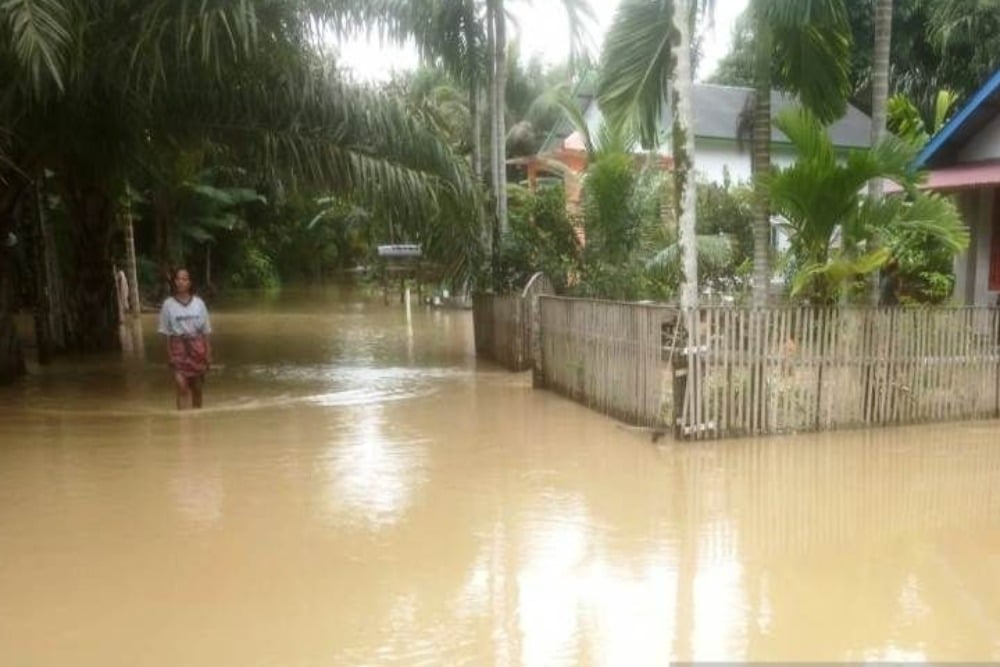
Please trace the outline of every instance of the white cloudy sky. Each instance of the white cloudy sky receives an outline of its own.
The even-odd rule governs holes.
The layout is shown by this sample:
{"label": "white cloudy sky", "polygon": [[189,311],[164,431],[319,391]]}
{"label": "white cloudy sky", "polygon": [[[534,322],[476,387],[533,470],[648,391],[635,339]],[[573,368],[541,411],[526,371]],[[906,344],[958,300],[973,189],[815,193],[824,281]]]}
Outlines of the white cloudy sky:
{"label": "white cloudy sky", "polygon": [[[512,36],[520,39],[522,53],[525,58],[537,53],[545,62],[556,63],[568,57],[568,36],[564,27],[566,17],[559,0],[511,0],[507,3],[518,24],[512,27]],[[369,80],[385,80],[394,69],[413,68],[418,60],[412,50],[387,46],[374,41],[359,39],[339,45],[342,65],[352,69],[358,78]],[[728,51],[733,23],[746,6],[749,0],[715,0],[714,27],[706,37],[702,64],[698,74],[700,79],[707,76],[714,70],[716,64]],[[618,0],[590,0],[597,21],[591,30],[594,42],[593,49],[596,55],[618,4]]]}

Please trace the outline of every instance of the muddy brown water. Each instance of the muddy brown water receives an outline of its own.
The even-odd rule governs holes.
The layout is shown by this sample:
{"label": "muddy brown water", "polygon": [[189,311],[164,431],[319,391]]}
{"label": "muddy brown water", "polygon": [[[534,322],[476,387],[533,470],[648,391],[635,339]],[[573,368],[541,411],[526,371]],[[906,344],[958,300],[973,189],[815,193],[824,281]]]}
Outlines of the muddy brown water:
{"label": "muddy brown water", "polygon": [[403,309],[344,289],[212,303],[219,368],[208,380],[205,411],[178,416],[151,319],[144,320],[146,358],[66,360],[0,392],[0,665],[583,665],[640,666],[683,660],[1000,660],[1000,430],[996,421],[701,444],[662,444],[550,393],[533,391],[527,375],[513,375],[474,359],[470,313],[414,309],[408,322]]}

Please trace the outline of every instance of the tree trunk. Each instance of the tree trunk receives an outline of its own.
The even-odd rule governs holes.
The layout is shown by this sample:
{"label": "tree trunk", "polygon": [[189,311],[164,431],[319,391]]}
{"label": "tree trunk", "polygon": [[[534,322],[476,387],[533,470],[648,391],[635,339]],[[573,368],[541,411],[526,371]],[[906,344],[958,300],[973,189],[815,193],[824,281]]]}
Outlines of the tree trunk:
{"label": "tree trunk", "polygon": [[9,187],[4,191],[0,191],[0,384],[12,382],[26,373],[25,362],[14,319],[16,306],[14,292],[15,269],[17,248],[7,244],[10,233],[14,231],[15,210],[18,194],[14,187]]}
{"label": "tree trunk", "polygon": [[467,59],[469,95],[469,108],[471,120],[471,127],[472,171],[477,181],[482,182],[482,125],[480,109],[480,102],[481,86],[479,65],[481,61],[477,56],[481,55],[480,49],[482,45],[478,40],[475,33],[476,15],[476,5],[475,0],[465,0],[465,34],[467,53]]}
{"label": "tree trunk", "polygon": [[691,57],[691,38],[695,16],[693,0],[674,0],[673,25],[676,39],[672,40],[675,69],[673,80],[672,112],[673,122],[672,135],[677,214],[683,278],[684,282],[681,288],[680,301],[682,309],[689,310],[698,307],[698,289],[696,227],[696,190],[693,174],[694,143],[692,98],[693,76]]}
{"label": "tree trunk", "polygon": [[151,196],[152,202],[152,209],[156,234],[157,274],[157,286],[155,292],[155,298],[160,301],[171,293],[171,272],[173,260],[172,244],[170,236],[170,207],[167,196],[161,192],[154,190]]}
{"label": "tree trunk", "polygon": [[130,201],[127,202],[124,224],[124,241],[126,252],[126,273],[129,295],[129,307],[132,317],[138,317],[141,313],[141,300],[138,287],[137,270],[137,261],[135,248],[134,227]]}
{"label": "tree trunk", "polygon": [[494,28],[493,77],[493,101],[492,110],[495,129],[494,159],[496,164],[496,216],[501,236],[505,236],[508,231],[506,180],[506,146],[505,99],[507,72],[506,53],[506,18],[503,0],[492,0]]}
{"label": "tree trunk", "polygon": [[495,110],[496,106],[495,89],[496,68],[495,57],[496,48],[495,11],[493,0],[488,0],[486,18],[488,63],[487,82],[487,100],[489,116],[489,161],[490,183],[487,214],[485,218],[485,229],[486,246],[489,254],[492,279],[492,287],[496,290],[499,270],[499,247],[495,240],[497,236],[496,195],[498,191],[497,144],[497,125],[495,121]]}
{"label": "tree trunk", "polygon": [[13,293],[14,250],[6,246],[8,232],[4,226],[0,225],[0,384],[10,382],[26,374],[25,362],[14,319],[15,307]]}
{"label": "tree trunk", "polygon": [[52,321],[50,315],[51,310],[50,299],[51,287],[48,280],[49,275],[46,255],[45,230],[45,219],[46,215],[43,188],[44,171],[37,176],[33,185],[32,210],[32,257],[36,296],[34,313],[35,331],[38,361],[40,365],[47,365],[51,363],[54,345],[51,328]]}
{"label": "tree trunk", "polygon": [[71,230],[74,252],[74,285],[70,294],[70,306],[76,326],[70,340],[70,348],[81,353],[115,349],[118,341],[117,312],[112,257],[112,243],[115,215],[115,208],[112,200],[104,189],[87,184],[77,184],[71,189],[67,202],[72,223]]}
{"label": "tree trunk", "polygon": [[[875,4],[873,78],[871,140],[872,146],[878,145],[885,133],[888,93],[892,15],[892,0],[876,0]],[[881,197],[883,189],[882,179],[873,179],[869,184],[869,195],[876,198]]]}
{"label": "tree trunk", "polygon": [[[892,16],[892,0],[876,0],[875,5],[872,102],[871,145],[876,146],[885,135],[888,97]],[[868,291],[872,305],[879,305],[879,271],[874,271],[869,278]],[[883,195],[884,181],[876,177],[869,182],[869,196],[874,199],[881,199]]]}
{"label": "tree trunk", "polygon": [[0,309],[0,384],[8,383],[26,374],[26,368],[22,349],[19,340],[12,314]]}
{"label": "tree trunk", "polygon": [[0,384],[8,383],[26,374],[25,360],[14,320],[13,283],[13,263],[12,253],[5,246],[7,232],[0,226],[0,273]]}
{"label": "tree trunk", "polygon": [[760,307],[766,306],[771,279],[770,268],[771,237],[770,214],[770,202],[760,180],[771,171],[771,76],[772,34],[770,26],[758,0],[755,13],[756,50],[755,57],[755,102],[753,124],[753,144],[751,168],[755,194],[753,212],[753,306]]}
{"label": "tree trunk", "polygon": [[472,151],[471,160],[473,173],[477,182],[482,182],[482,124],[479,106],[479,101],[480,93],[478,81],[474,79],[470,84],[470,112],[472,128],[471,145]]}
{"label": "tree trunk", "polygon": [[66,308],[64,284],[59,248],[53,223],[48,213],[46,190],[46,181],[39,175],[37,196],[40,216],[38,221],[40,226],[39,231],[47,290],[46,297],[48,309],[48,328],[54,350],[57,352],[65,350],[67,346],[67,337],[73,329],[71,317]]}
{"label": "tree trunk", "polygon": [[[204,284],[207,289],[211,289],[212,280],[211,271],[211,245],[207,243],[205,245],[205,267]],[[319,273],[320,269],[316,272]]]}

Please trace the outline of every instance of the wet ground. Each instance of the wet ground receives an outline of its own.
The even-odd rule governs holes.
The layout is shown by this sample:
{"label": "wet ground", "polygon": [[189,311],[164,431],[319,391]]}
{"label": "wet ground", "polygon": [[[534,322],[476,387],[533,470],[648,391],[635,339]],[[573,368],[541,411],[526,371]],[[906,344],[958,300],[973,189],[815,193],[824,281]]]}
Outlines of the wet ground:
{"label": "wet ground", "polygon": [[145,320],[145,358],[68,360],[0,392],[0,665],[661,665],[671,660],[1000,660],[1000,427],[990,422],[703,444],[651,443],[649,437],[549,393],[531,390],[529,379],[474,360],[470,313],[401,309],[344,289],[212,303],[218,368],[209,376],[205,411],[177,415],[152,319]]}

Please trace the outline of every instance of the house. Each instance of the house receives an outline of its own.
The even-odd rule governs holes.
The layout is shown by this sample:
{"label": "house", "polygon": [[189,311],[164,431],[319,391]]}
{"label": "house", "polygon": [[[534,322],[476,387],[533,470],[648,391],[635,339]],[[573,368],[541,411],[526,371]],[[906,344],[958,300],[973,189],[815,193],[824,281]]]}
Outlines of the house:
{"label": "house", "polygon": [[[695,170],[709,182],[748,182],[751,177],[751,148],[748,134],[745,139],[740,136],[740,126],[750,127],[748,122],[740,122],[752,112],[752,88],[696,83],[693,87],[693,107],[695,123]],[[584,140],[579,132],[571,131],[567,123],[551,133],[535,160],[525,161],[530,181],[539,173],[552,170],[546,166],[554,160],[566,166],[572,173],[581,174],[586,167],[587,159]],[[869,147],[870,138],[870,118],[850,104],[845,115],[828,128],[836,149],[845,150]],[[787,137],[774,127],[772,131],[772,164],[786,167],[794,161],[794,151]],[[594,137],[604,120],[593,95],[583,95],[579,98],[590,134]],[[772,118],[785,109],[798,104],[794,96],[773,90],[771,96]],[[671,164],[669,138],[665,137],[659,148],[666,166]],[[671,126],[670,109],[665,107],[661,125],[668,130]],[[568,204],[573,205],[579,191],[567,186]]]}
{"label": "house", "polygon": [[923,187],[943,193],[953,193],[960,211],[970,231],[970,244],[968,249],[956,257],[955,267],[956,279],[954,299],[968,305],[995,305],[1000,295],[1000,69],[970,99],[961,110],[933,137],[918,155],[915,162],[917,167],[929,171],[929,178]]}

